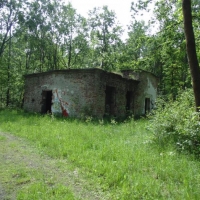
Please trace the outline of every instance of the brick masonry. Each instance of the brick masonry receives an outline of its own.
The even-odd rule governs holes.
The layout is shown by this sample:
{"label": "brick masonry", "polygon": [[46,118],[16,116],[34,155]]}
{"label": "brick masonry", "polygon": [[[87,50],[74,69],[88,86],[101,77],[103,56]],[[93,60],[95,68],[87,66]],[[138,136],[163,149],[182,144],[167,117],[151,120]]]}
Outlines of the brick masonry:
{"label": "brick masonry", "polygon": [[142,71],[140,72],[124,71],[120,74],[113,73],[104,71],[104,70],[96,68],[92,68],[90,69],[80,69],[58,70],[41,73],[25,75],[25,82],[24,109],[31,112],[37,112],[42,113],[51,112],[57,115],[62,115],[66,117],[80,117],[84,115],[94,116],[100,118],[107,114],[118,117],[122,117],[126,115],[128,106],[130,111],[135,115],[141,115],[145,114],[145,98],[150,98],[150,109],[152,109],[156,99],[157,81],[156,77],[150,73]]}

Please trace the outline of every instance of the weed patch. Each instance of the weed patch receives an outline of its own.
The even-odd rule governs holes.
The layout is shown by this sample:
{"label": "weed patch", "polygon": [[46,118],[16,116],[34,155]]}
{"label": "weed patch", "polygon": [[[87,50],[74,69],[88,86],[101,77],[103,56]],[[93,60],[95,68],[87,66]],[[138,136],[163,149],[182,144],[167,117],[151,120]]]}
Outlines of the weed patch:
{"label": "weed patch", "polygon": [[154,134],[155,141],[161,148],[165,147],[165,149],[168,145],[172,145],[180,152],[186,153],[190,153],[199,158],[200,152],[200,128],[199,113],[194,111],[194,99],[193,94],[191,90],[186,90],[179,94],[176,101],[172,101],[166,102],[161,99],[159,99],[157,106],[157,110],[150,116],[151,122],[149,128]]}

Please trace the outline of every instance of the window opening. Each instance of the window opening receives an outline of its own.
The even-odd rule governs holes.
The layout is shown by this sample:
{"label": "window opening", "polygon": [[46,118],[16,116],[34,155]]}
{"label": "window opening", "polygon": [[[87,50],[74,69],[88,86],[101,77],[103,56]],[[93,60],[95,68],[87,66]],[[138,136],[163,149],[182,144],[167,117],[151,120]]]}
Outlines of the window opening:
{"label": "window opening", "polygon": [[126,111],[128,111],[132,110],[132,106],[130,105],[132,105],[133,93],[132,91],[127,91],[126,96]]}
{"label": "window opening", "polygon": [[115,95],[116,91],[115,87],[107,86],[106,85],[105,96],[105,114],[112,115],[116,114],[115,113]]}
{"label": "window opening", "polygon": [[150,98],[145,98],[145,114],[148,114],[150,111]]}

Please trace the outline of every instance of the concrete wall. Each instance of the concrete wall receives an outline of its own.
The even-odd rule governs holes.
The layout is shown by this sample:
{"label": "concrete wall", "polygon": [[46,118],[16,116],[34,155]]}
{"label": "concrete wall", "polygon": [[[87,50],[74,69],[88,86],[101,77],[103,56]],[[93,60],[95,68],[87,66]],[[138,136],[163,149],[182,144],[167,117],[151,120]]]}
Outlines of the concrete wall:
{"label": "concrete wall", "polygon": [[157,80],[155,76],[147,72],[141,72],[140,75],[140,79],[139,77],[140,82],[137,89],[135,96],[135,107],[137,107],[137,109],[135,113],[136,116],[142,114],[142,115],[146,114],[145,111],[145,100],[146,98],[150,99],[150,110],[154,109],[155,105],[155,102],[157,94]]}
{"label": "concrete wall", "polygon": [[129,78],[131,78],[139,81],[139,83],[136,90],[134,94],[134,115],[137,116],[146,114],[145,105],[145,99],[149,99],[150,100],[149,105],[149,111],[155,108],[155,102],[157,95],[157,90],[158,80],[156,76],[151,73],[145,71],[141,71],[135,72],[131,70],[125,70],[124,72],[123,70],[124,77]]}
{"label": "concrete wall", "polygon": [[29,111],[36,112],[41,112],[44,99],[42,99],[42,91],[52,91],[52,104],[51,109],[53,113],[57,114],[61,113],[67,116],[77,116],[77,113],[81,114],[85,109],[89,108],[93,111],[94,103],[96,100],[95,83],[96,79],[94,74],[89,71],[82,73],[78,69],[77,71],[71,70],[73,71],[68,71],[62,72],[64,71],[49,72],[38,74],[34,74],[26,77],[25,88],[24,109]]}
{"label": "concrete wall", "polygon": [[[126,96],[127,91],[131,91],[134,93],[136,89],[138,82],[136,81],[128,80],[124,78],[117,76],[114,74],[110,73],[109,75],[108,73],[106,77],[105,75],[105,81],[106,85],[112,87],[116,88],[115,95],[115,100],[114,115],[117,116],[125,116],[127,111],[126,109],[126,105],[127,101]],[[130,109],[133,110],[133,103],[132,101],[131,104],[132,105]],[[104,90],[105,92],[105,87]],[[133,101],[133,97],[132,100]]]}
{"label": "concrete wall", "polygon": [[[120,75],[111,73],[98,69],[80,69],[74,70],[62,70],[29,75],[25,76],[25,88],[24,105],[24,109],[33,112],[42,112],[45,100],[44,91],[52,91],[52,100],[51,111],[55,114],[61,114],[64,116],[79,117],[82,115],[92,115],[98,117],[103,117],[105,113],[106,89],[108,87],[114,88],[114,104],[112,108],[113,110],[112,114],[115,116],[124,116],[126,113],[126,95],[127,91],[135,91],[138,81],[128,80]],[[134,102],[131,102],[132,107],[134,106]]]}

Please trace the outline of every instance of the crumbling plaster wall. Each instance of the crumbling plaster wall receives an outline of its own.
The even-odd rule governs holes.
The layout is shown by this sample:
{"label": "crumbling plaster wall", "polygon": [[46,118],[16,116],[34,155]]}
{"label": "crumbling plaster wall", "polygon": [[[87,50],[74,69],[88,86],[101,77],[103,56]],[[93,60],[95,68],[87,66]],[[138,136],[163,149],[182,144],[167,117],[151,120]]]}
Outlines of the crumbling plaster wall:
{"label": "crumbling plaster wall", "polygon": [[149,98],[150,100],[150,110],[154,109],[155,107],[155,102],[157,95],[157,87],[158,81],[156,77],[152,74],[148,72],[142,71],[137,74],[138,79],[140,82],[138,85],[135,95],[135,107],[138,109],[135,109],[135,116],[142,115],[146,114],[145,113],[145,98]]}
{"label": "crumbling plaster wall", "polygon": [[89,112],[94,110],[94,103],[97,97],[95,90],[96,86],[95,85],[96,80],[94,75],[90,71],[86,71],[83,73],[79,71],[68,71],[64,73],[61,70],[60,72],[48,73],[44,73],[32,75],[26,77],[25,88],[24,109],[29,111],[36,112],[41,112],[42,104],[42,91],[50,91],[51,89],[53,95],[52,100],[52,112],[56,114],[65,112],[65,115],[70,116],[75,116],[80,115],[85,111]]}
{"label": "crumbling plaster wall", "polygon": [[[24,109],[33,112],[41,112],[44,99],[42,99],[42,91],[52,91],[52,102],[51,111],[55,114],[61,114],[65,116],[78,117],[85,115],[95,116],[100,118],[104,116],[105,112],[105,94],[106,86],[115,87],[115,100],[114,115],[118,117],[126,115],[126,95],[127,91],[135,91],[138,81],[128,80],[120,75],[107,72],[103,70],[97,69],[82,69],[76,70],[62,70],[29,75],[25,79],[25,90],[24,105]],[[132,107],[134,107],[134,102],[131,102]]]}
{"label": "crumbling plaster wall", "polygon": [[151,73],[142,70],[136,71],[138,72],[131,70],[123,70],[122,72],[124,77],[128,79],[132,79],[140,81],[134,93],[134,115],[137,116],[144,115],[145,113],[145,99],[148,98],[150,99],[150,110],[154,108],[155,106],[155,102],[157,94],[157,90],[158,80],[156,76]]}
{"label": "crumbling plaster wall", "polygon": [[[127,80],[126,80],[119,76],[117,76],[114,74],[110,74],[112,73],[105,75],[105,81],[107,86],[114,87],[115,89],[115,102],[114,111],[114,115],[118,117],[121,116],[121,117],[125,116],[126,112],[126,93],[128,85]],[[105,87],[104,91],[106,89]]]}
{"label": "crumbling plaster wall", "polygon": [[[31,112],[41,112],[42,92],[42,90],[45,89],[45,90],[48,89],[49,84],[51,84],[53,83],[52,76],[49,74],[45,74],[47,75],[35,76],[31,76],[25,77],[25,86],[24,103],[24,109]],[[47,84],[46,81],[46,80],[48,80]],[[43,88],[41,87],[42,85],[43,87]]]}

